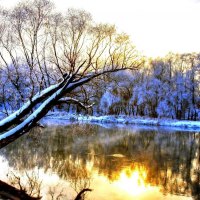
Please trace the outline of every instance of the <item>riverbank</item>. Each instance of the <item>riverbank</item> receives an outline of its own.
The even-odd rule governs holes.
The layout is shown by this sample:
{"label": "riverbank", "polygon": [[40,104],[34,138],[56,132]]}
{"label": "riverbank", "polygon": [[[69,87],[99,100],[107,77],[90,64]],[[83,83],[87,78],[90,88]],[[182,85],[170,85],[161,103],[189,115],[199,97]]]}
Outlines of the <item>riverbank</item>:
{"label": "riverbank", "polygon": [[[43,125],[47,126],[58,125],[66,125],[72,122],[94,123],[103,124],[108,124],[129,125],[142,125],[158,127],[168,127],[181,129],[188,130],[194,130],[200,132],[200,121],[179,120],[165,119],[159,119],[144,117],[137,117],[121,115],[117,116],[115,115],[97,116],[81,115],[75,114],[71,114],[64,112],[50,112],[40,121]],[[0,119],[6,117],[2,114],[0,114]]]}
{"label": "riverbank", "polygon": [[70,114],[63,112],[49,112],[48,115],[41,120],[42,124],[47,125],[64,125],[69,123],[70,122],[77,122],[98,123],[106,123],[125,124],[123,125],[129,124],[138,125],[159,126],[174,127],[187,129],[191,129],[195,130],[200,131],[200,121],[177,120],[167,119],[158,119],[143,117],[133,117],[122,115],[116,116],[112,115],[100,116],[96,116],[80,115]]}

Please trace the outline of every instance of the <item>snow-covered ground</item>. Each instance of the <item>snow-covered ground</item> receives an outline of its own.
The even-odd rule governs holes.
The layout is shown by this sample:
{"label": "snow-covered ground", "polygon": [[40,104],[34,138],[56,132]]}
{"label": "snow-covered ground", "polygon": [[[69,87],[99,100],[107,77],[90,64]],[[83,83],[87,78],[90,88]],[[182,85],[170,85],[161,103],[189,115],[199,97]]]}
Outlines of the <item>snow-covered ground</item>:
{"label": "snow-covered ground", "polygon": [[[200,121],[177,120],[167,119],[156,119],[144,117],[132,117],[123,115],[117,116],[112,115],[102,116],[95,116],[83,115],[69,114],[65,112],[49,112],[40,122],[44,125],[48,126],[57,125],[67,125],[71,123],[72,122],[82,122],[86,123],[103,124],[114,124],[119,126],[124,125],[140,125],[155,126],[170,127],[174,129],[189,130],[194,130],[200,132]],[[5,116],[2,114],[0,114],[0,119],[1,119]]]}
{"label": "snow-covered ground", "polygon": [[80,115],[68,114],[64,112],[49,112],[48,115],[41,120],[42,124],[47,125],[64,125],[69,124],[69,122],[77,122],[98,123],[107,123],[122,124],[126,125],[127,124],[146,125],[153,126],[161,126],[178,128],[190,130],[200,131],[200,121],[193,121],[181,120],[161,119],[156,119],[144,117],[133,117],[121,115],[122,116],[115,116],[111,115],[105,116],[92,116]]}

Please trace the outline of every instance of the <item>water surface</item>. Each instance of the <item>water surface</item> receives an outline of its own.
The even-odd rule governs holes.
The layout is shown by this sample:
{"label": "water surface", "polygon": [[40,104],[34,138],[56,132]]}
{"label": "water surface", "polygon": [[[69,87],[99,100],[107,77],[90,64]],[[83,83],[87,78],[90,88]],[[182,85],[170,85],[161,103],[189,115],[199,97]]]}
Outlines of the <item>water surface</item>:
{"label": "water surface", "polygon": [[79,124],[74,124],[66,126],[50,127],[43,129],[36,128],[28,134],[23,136],[8,146],[0,150],[0,160],[1,166],[0,179],[5,181],[19,188],[19,180],[21,185],[32,195],[42,195],[44,199],[73,199],[80,190],[84,188],[90,188],[94,190],[87,194],[85,199],[98,200],[135,200],[153,200],[157,199],[164,200],[179,200],[200,199],[200,133],[196,132],[176,131],[168,129],[160,129],[149,127],[126,126],[118,127],[112,126],[104,127],[99,125]]}

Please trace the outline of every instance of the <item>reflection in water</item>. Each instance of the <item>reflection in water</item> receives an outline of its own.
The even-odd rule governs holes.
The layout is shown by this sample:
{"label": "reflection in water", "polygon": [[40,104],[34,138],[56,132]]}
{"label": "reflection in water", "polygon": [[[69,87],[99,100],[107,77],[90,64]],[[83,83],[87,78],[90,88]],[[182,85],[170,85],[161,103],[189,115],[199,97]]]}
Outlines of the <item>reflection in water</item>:
{"label": "reflection in water", "polygon": [[137,167],[132,168],[130,167],[126,168],[121,171],[119,176],[117,180],[115,182],[114,180],[114,185],[115,185],[120,189],[122,189],[128,193],[129,193],[134,196],[138,196],[142,194],[151,190],[157,190],[157,188],[152,187],[146,182],[147,180],[147,172],[145,168],[141,166],[139,166]]}
{"label": "reflection in water", "polygon": [[[39,171],[36,169],[34,169],[30,171],[23,171],[22,173],[18,173],[11,171],[7,174],[8,180],[10,181],[8,181],[12,186],[21,190],[22,191],[26,191],[28,195],[32,197],[37,197],[35,198],[40,199],[41,195],[40,193],[41,187],[42,182],[39,177]],[[24,178],[21,178],[22,177]]]}
{"label": "reflection in water", "polygon": [[[62,199],[73,199],[69,196],[74,196],[81,190],[88,187],[94,189],[93,193],[88,194],[88,199],[109,199],[113,200],[124,199],[194,199],[196,200],[200,198],[200,133],[163,130],[159,129],[130,127],[122,128],[104,128],[100,126],[84,124],[80,125],[75,124],[65,127],[52,127],[44,129],[36,129],[31,133],[23,136],[0,151],[1,157],[6,160],[2,162],[7,170],[11,170],[22,174],[26,171],[31,171],[37,167],[40,171],[40,178],[42,181],[41,195],[47,199],[51,199],[52,194]],[[3,178],[1,174],[0,172],[0,178]],[[7,161],[8,165],[4,165]]]}

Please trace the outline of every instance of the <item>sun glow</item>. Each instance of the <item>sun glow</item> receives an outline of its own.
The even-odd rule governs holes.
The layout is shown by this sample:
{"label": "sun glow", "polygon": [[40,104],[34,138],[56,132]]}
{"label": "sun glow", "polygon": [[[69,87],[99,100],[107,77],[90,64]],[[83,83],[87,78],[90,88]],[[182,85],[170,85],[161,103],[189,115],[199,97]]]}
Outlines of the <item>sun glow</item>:
{"label": "sun glow", "polygon": [[[92,15],[95,21],[99,22],[115,24],[119,30],[125,32],[130,35],[138,50],[143,52],[144,55],[153,57],[166,55],[169,52],[181,53],[190,52],[199,52],[200,36],[200,26],[198,26],[200,17],[200,1],[196,0],[125,0],[121,1],[111,0],[103,0],[99,1],[95,0],[52,0],[55,4],[58,10],[65,12],[68,8],[72,7],[89,11]],[[20,0],[0,0],[0,5],[8,7],[14,6]]]}
{"label": "sun glow", "polygon": [[149,185],[151,184],[147,183],[147,170],[143,167],[137,167],[133,168],[129,167],[122,170],[120,174],[118,179],[114,182],[114,185],[119,189],[123,191],[132,196],[138,196],[145,195],[145,193],[154,192],[158,192],[160,188],[151,186]]}

